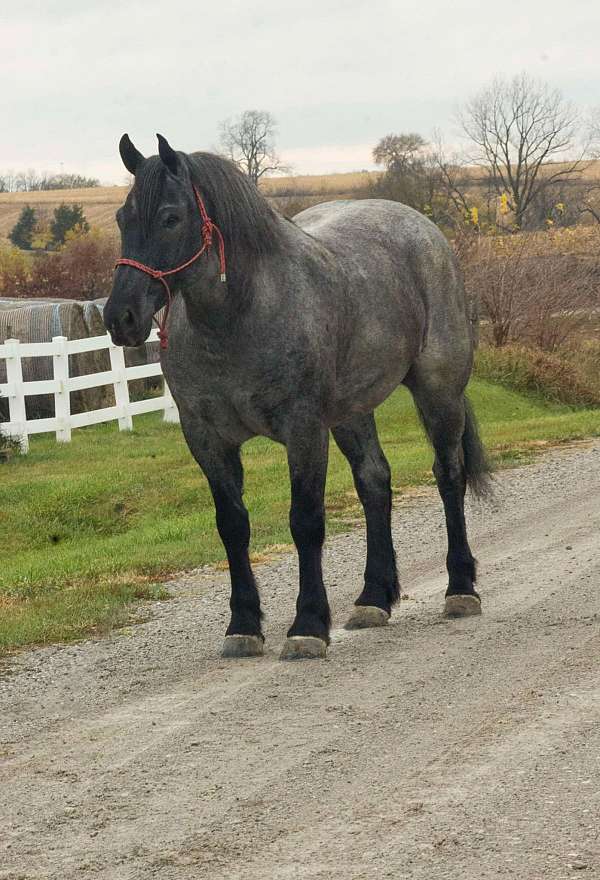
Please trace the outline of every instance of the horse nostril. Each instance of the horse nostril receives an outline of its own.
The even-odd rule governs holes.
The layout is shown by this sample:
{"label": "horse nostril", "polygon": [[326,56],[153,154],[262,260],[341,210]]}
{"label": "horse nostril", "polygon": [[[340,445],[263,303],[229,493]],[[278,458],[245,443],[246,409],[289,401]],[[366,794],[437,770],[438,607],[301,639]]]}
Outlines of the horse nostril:
{"label": "horse nostril", "polygon": [[130,309],[126,309],[123,315],[122,321],[124,325],[131,327],[135,324],[133,314]]}

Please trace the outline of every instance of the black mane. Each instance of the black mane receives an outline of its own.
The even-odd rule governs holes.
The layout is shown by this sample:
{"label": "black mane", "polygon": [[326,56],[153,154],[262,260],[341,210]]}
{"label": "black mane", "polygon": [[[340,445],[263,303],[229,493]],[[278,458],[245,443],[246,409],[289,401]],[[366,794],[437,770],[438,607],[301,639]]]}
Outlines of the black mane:
{"label": "black mane", "polygon": [[204,198],[209,215],[221,230],[227,251],[234,261],[237,254],[247,259],[251,257],[258,258],[278,251],[282,244],[282,221],[256,186],[229,160],[209,152],[197,152],[184,157],[194,183]]}
{"label": "black mane", "polygon": [[160,204],[162,191],[167,171],[166,166],[156,157],[151,157],[141,165],[135,176],[135,192],[137,197],[138,211],[144,237],[147,237],[152,227],[153,219]]}
{"label": "black mane", "polygon": [[284,224],[252,181],[227,159],[207,152],[198,152],[188,155],[184,155],[192,180],[203,197],[208,214],[221,231],[224,241],[227,266],[228,289],[241,305],[252,296],[252,285],[257,265],[263,257],[279,252],[282,248]]}
{"label": "black mane", "polygon": [[[255,185],[229,160],[211,153],[201,152],[187,154],[179,152],[178,157],[187,169],[192,181],[201,193],[208,213],[223,235],[227,266],[228,287],[232,293],[241,297],[249,291],[256,266],[262,257],[278,252],[282,249],[284,223]],[[144,229],[149,230],[159,204],[164,183],[168,170],[164,163],[156,156],[145,161],[136,176],[136,188],[138,199],[140,220]]]}

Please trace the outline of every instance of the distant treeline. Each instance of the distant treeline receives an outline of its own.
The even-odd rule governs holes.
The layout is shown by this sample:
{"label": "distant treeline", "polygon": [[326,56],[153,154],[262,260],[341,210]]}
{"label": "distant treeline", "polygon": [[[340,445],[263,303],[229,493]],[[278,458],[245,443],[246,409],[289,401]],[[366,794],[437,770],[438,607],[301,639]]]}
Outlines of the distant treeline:
{"label": "distant treeline", "polygon": [[28,192],[88,188],[96,187],[100,185],[99,179],[89,178],[82,175],[65,173],[55,174],[39,173],[33,170],[17,173],[9,172],[0,172],[0,193],[15,192]]}

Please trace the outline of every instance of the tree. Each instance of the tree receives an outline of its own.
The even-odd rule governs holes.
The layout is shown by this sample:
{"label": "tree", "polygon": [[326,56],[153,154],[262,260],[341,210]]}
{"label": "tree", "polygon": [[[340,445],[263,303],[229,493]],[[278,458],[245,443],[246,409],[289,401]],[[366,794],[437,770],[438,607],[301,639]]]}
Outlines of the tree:
{"label": "tree", "polygon": [[371,184],[369,188],[373,196],[399,201],[425,214],[438,224],[451,225],[458,210],[463,217],[468,214],[468,206],[459,191],[455,170],[445,158],[441,142],[431,145],[418,133],[388,134],[382,138],[373,150],[373,157],[376,163],[384,165],[386,169],[385,173]]}
{"label": "tree", "polygon": [[543,191],[562,179],[574,177],[583,169],[580,158],[553,166],[548,163],[562,159],[573,149],[579,120],[578,114],[573,105],[565,101],[559,91],[522,73],[509,81],[499,78],[467,102],[459,116],[464,132],[477,149],[473,160],[485,168],[491,189],[499,196],[507,195],[516,226],[521,228],[526,220],[527,211]]}
{"label": "tree", "polygon": [[247,110],[237,118],[224,121],[220,127],[220,142],[223,153],[237,165],[256,184],[266,174],[287,172],[289,168],[282,163],[275,150],[276,123],[274,118],[268,111]]}
{"label": "tree", "polygon": [[382,138],[373,150],[373,158],[376,164],[385,166],[388,171],[399,173],[410,170],[414,165],[420,161],[423,149],[428,145],[425,140],[419,133],[408,133],[404,134],[390,134]]}
{"label": "tree", "polygon": [[33,169],[27,171],[15,173],[11,171],[0,173],[0,192],[26,192],[50,190],[71,189],[97,187],[101,184],[97,178],[89,178],[79,174],[63,173],[50,175],[44,172],[40,174]]}
{"label": "tree", "polygon": [[[594,221],[600,224],[600,185],[593,181],[586,188],[585,194],[581,206],[581,213],[586,213],[590,215]],[[600,107],[598,107],[592,113],[588,123],[588,136],[590,151],[590,155],[597,160],[600,160]]]}
{"label": "tree", "polygon": [[72,230],[76,230],[84,232],[89,231],[89,225],[83,213],[82,205],[78,204],[67,205],[63,203],[54,212],[54,218],[50,225],[50,229],[54,246],[59,246],[65,243],[67,233]]}
{"label": "tree", "polygon": [[82,188],[92,188],[97,187],[101,184],[97,178],[88,178],[82,175],[66,173],[62,173],[43,178],[40,185],[40,189],[45,190],[77,189]]}
{"label": "tree", "polygon": [[29,192],[39,190],[41,185],[41,176],[33,169],[30,169],[16,174],[14,182],[14,190],[20,192]]}
{"label": "tree", "polygon": [[588,122],[588,138],[590,146],[590,152],[593,158],[600,159],[600,107],[596,107],[592,112]]}
{"label": "tree", "polygon": [[9,235],[10,241],[17,247],[26,250],[31,250],[32,243],[36,228],[37,221],[35,209],[27,205],[22,210],[18,220]]}

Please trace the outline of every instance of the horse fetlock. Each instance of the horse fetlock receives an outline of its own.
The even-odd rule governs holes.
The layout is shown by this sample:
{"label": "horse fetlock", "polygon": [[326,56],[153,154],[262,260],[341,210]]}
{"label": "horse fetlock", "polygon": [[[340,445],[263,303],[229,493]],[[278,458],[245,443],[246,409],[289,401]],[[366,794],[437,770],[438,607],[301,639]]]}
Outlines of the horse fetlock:
{"label": "horse fetlock", "polygon": [[287,633],[288,638],[295,637],[313,637],[324,641],[327,646],[330,642],[329,632],[330,630],[330,620],[329,609],[321,614],[314,614],[300,613],[297,617]]}

